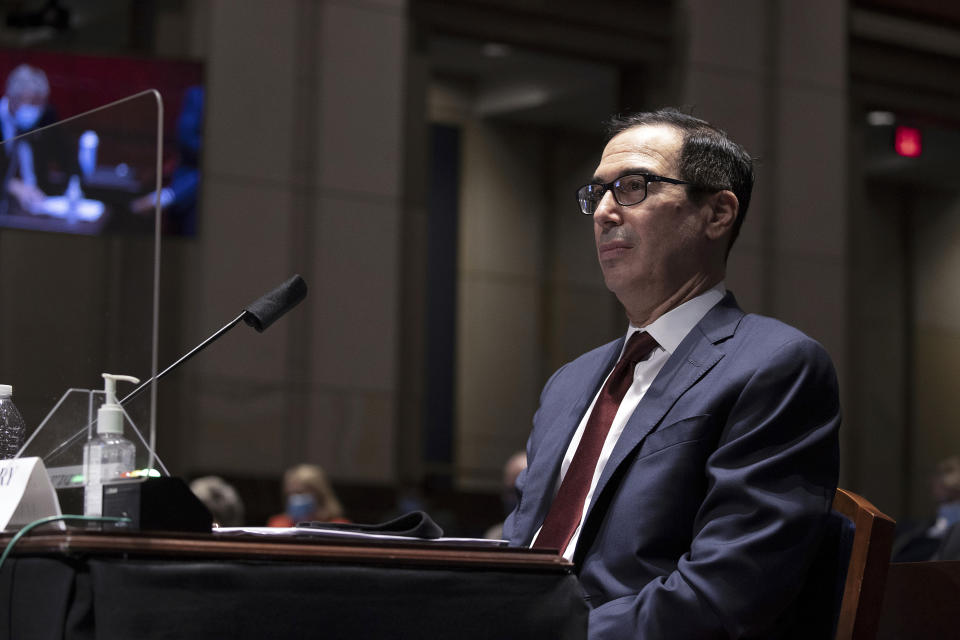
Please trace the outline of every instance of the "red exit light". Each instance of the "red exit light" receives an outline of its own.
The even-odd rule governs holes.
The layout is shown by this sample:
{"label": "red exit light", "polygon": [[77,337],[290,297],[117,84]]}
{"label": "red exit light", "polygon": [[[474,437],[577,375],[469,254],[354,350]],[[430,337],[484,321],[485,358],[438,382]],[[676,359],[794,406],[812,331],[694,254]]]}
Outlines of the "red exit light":
{"label": "red exit light", "polygon": [[917,128],[902,126],[898,126],[895,130],[895,152],[901,156],[908,157],[920,157],[922,150],[922,140],[921,131]]}

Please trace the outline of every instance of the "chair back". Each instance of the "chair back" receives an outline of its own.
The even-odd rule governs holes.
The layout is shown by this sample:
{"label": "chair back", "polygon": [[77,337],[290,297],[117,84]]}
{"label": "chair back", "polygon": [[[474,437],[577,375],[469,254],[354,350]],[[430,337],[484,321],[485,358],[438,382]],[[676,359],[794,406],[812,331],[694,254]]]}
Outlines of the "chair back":
{"label": "chair back", "polygon": [[797,618],[792,626],[790,638],[850,640],[873,640],[876,632],[893,535],[893,521],[860,496],[842,489],[837,489],[831,510],[827,519],[823,538],[810,567],[798,600]]}
{"label": "chair back", "polygon": [[874,640],[877,632],[894,534],[895,522],[863,497],[843,489],[837,489],[833,503],[833,513],[841,516],[851,524],[849,551],[849,559],[843,581],[843,591],[837,618],[835,640]]}

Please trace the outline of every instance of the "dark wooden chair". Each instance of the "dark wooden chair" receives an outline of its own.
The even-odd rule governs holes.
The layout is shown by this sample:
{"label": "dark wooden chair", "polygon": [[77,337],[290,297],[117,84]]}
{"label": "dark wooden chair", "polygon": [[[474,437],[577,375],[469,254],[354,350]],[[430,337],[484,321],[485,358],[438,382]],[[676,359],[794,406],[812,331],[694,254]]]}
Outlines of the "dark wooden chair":
{"label": "dark wooden chair", "polygon": [[874,640],[881,606],[893,537],[894,522],[862,497],[842,489],[837,489],[821,543],[813,560],[798,598],[797,617],[790,638],[828,640]]}
{"label": "dark wooden chair", "polygon": [[841,538],[849,538],[849,557],[836,626],[835,640],[874,640],[877,633],[893,541],[895,522],[862,497],[842,489],[837,489],[833,503],[833,513],[843,517],[852,525],[852,529],[844,527],[848,533]]}

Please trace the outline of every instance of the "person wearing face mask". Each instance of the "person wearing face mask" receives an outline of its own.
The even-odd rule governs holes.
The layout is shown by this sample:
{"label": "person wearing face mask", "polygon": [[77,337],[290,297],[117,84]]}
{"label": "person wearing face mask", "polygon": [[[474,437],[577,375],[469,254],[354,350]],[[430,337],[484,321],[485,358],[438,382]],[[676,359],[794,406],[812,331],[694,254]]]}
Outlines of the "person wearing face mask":
{"label": "person wearing face mask", "polygon": [[344,516],[343,508],[335,494],[322,468],[318,465],[302,464],[288,469],[284,475],[283,486],[285,500],[285,512],[270,517],[266,526],[275,527],[291,527],[300,522],[350,522]]}
{"label": "person wearing face mask", "polygon": [[[4,95],[0,100],[0,132],[3,140],[7,141],[54,122],[56,118],[49,104],[50,87],[46,75],[42,70],[22,63],[9,74]],[[4,145],[5,156],[9,162],[5,178],[5,193],[14,197],[21,208],[29,210],[31,206],[43,200],[45,195],[38,183],[38,169],[36,141],[28,138]]]}

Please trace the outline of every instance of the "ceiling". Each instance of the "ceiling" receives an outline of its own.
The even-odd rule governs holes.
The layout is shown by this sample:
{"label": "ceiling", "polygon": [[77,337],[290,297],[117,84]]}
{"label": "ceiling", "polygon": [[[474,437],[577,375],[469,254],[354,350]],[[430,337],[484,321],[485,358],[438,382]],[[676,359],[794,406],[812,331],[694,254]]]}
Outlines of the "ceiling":
{"label": "ceiling", "polygon": [[449,36],[433,36],[427,47],[432,84],[457,93],[470,117],[543,126],[595,130],[616,108],[619,85],[619,71],[614,65],[577,59],[495,42]]}

